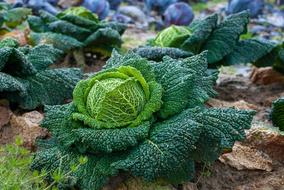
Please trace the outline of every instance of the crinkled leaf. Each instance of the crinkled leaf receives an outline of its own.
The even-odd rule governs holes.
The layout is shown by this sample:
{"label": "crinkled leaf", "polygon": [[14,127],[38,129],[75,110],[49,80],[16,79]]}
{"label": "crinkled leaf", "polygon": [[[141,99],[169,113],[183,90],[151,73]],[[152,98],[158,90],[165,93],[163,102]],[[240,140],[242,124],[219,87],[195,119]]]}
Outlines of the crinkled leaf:
{"label": "crinkled leaf", "polygon": [[31,33],[30,34],[30,39],[31,43],[35,45],[40,44],[50,44],[54,46],[54,47],[63,51],[66,52],[70,51],[70,50],[79,48],[83,46],[83,43],[80,42],[74,38],[64,35],[60,34],[47,32],[45,33],[37,33],[33,32]]}
{"label": "crinkled leaf", "polygon": [[137,147],[132,150],[126,159],[116,162],[112,166],[126,171],[130,171],[133,175],[141,177],[148,181],[151,181],[159,179],[163,179],[174,183],[178,182],[186,181],[193,178],[194,174],[194,163],[191,158],[191,153],[196,149],[195,145],[197,142],[202,129],[199,124],[181,115],[178,115],[168,120],[154,125],[154,129],[151,131],[149,139],[147,139]]}
{"label": "crinkled leaf", "polygon": [[78,41],[82,41],[86,39],[91,33],[92,32],[88,29],[86,29],[68,22],[63,20],[59,20],[54,22],[53,22],[48,25],[49,30],[52,32],[62,34],[67,36],[71,36],[73,38],[77,39]]}
{"label": "crinkled leaf", "polygon": [[22,83],[15,78],[5,73],[0,72],[0,92],[2,93],[6,92],[17,93],[21,94],[22,96],[25,95],[26,91],[26,90]]}
{"label": "crinkled leaf", "polygon": [[4,15],[5,22],[7,26],[13,28],[17,26],[23,22],[27,17],[27,16],[32,14],[32,13],[31,9],[29,9],[20,7],[18,8],[14,8],[6,11]]}
{"label": "crinkled leaf", "polygon": [[198,123],[203,125],[202,128],[202,132],[198,141],[197,148],[194,153],[195,160],[200,160],[204,162],[211,162],[217,159],[220,154],[224,151],[232,148],[235,142],[245,139],[245,129],[249,129],[251,125],[251,122],[255,112],[254,111],[250,111],[231,109],[217,109],[215,108],[211,109],[207,109],[195,108],[187,111],[183,113],[183,117],[187,117]]}
{"label": "crinkled leaf", "polygon": [[39,45],[29,50],[29,51],[26,56],[28,57],[26,58],[28,62],[32,63],[32,64],[38,72],[39,71],[46,69],[48,66],[56,62],[56,60],[58,60],[62,54],[62,53],[60,50],[56,49],[49,45]]}
{"label": "crinkled leaf", "polygon": [[208,63],[210,64],[215,63],[221,60],[225,56],[233,51],[236,45],[240,35],[246,31],[246,27],[249,21],[249,16],[248,12],[244,11],[246,12],[241,12],[237,14],[232,15],[228,17],[220,24],[217,27],[212,33],[209,37],[202,49],[204,50],[208,50]]}
{"label": "crinkled leaf", "polygon": [[176,48],[164,47],[165,48],[155,47],[141,47],[133,50],[136,53],[142,57],[146,58],[149,60],[158,61],[162,61],[162,60],[164,56],[168,56],[174,59],[190,57],[191,56],[193,56],[193,53]]}
{"label": "crinkled leaf", "polygon": [[232,53],[228,54],[223,60],[225,64],[234,65],[232,64],[250,63],[254,62],[270,53],[276,46],[277,45],[267,40],[249,39],[247,40],[243,40],[238,42],[235,48]]}
{"label": "crinkled leaf", "polygon": [[192,31],[192,35],[186,40],[185,40],[183,44],[181,44],[181,48],[185,50],[191,51],[195,53],[199,53],[204,42],[205,42],[216,27],[217,26],[218,16],[217,14],[214,14],[209,16],[204,19],[196,20],[191,23],[189,27],[190,27]]}
{"label": "crinkled leaf", "polygon": [[271,116],[273,124],[276,127],[280,127],[278,128],[282,131],[284,131],[284,97],[279,98],[278,100],[274,101],[272,107],[272,111]]}
{"label": "crinkled leaf", "polygon": [[27,94],[26,96],[21,96],[16,94],[12,94],[7,98],[18,103],[19,103],[22,108],[29,109],[33,109],[39,105],[46,105],[44,104],[51,105],[60,104],[67,99],[71,98],[72,92],[77,82],[82,78],[82,74],[79,69],[55,69],[53,70],[45,70],[38,73],[34,75],[29,76],[25,78],[17,78],[18,82],[19,81],[25,86]]}

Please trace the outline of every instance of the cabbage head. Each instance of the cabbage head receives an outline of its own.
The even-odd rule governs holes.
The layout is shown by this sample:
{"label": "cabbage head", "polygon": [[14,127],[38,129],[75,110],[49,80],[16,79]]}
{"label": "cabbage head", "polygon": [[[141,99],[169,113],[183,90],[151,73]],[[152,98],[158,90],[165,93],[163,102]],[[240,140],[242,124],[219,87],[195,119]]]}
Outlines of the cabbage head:
{"label": "cabbage head", "polygon": [[[254,112],[246,110],[207,108],[203,105],[208,99],[216,94],[212,88],[217,78],[217,73],[207,75],[207,52],[183,59],[175,59],[165,56],[160,62],[150,61],[132,52],[122,55],[114,51],[103,70],[78,83],[73,93],[73,102],[63,105],[45,107],[46,114],[42,126],[50,130],[53,138],[42,143],[41,149],[36,154],[31,168],[35,170],[44,170],[52,174],[59,169],[63,172],[70,173],[71,180],[64,184],[58,184],[69,189],[78,188],[85,190],[93,189],[97,190],[102,189],[103,185],[109,182],[110,178],[124,172],[136,177],[140,177],[147,182],[154,181],[162,181],[168,183],[179,184],[195,178],[195,162],[201,162],[206,163],[215,161],[226,150],[231,149],[235,141],[239,141],[245,138],[244,130],[250,128]],[[71,167],[81,156],[89,158],[87,163],[69,172]]]}
{"label": "cabbage head", "polygon": [[128,126],[132,127],[136,127],[144,121],[149,120],[154,112],[158,111],[161,105],[162,87],[154,81],[146,81],[140,71],[133,67],[129,66],[121,66],[112,71],[100,73],[89,79],[79,82],[74,92],[74,103],[78,108],[78,113],[73,113],[73,118],[83,122],[94,128],[116,128]]}
{"label": "cabbage head", "polygon": [[179,26],[173,25],[161,31],[157,36],[154,41],[154,43],[156,46],[165,47],[180,47],[181,44],[188,38],[192,35],[192,32],[190,28],[186,26]]}

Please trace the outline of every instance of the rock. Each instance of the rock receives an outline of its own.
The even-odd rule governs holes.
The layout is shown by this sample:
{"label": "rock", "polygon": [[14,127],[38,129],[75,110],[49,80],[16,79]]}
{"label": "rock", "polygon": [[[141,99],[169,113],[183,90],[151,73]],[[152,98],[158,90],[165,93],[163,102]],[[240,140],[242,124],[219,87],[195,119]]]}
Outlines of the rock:
{"label": "rock", "polygon": [[255,124],[255,126],[250,129],[247,133],[247,139],[245,143],[265,153],[274,160],[276,160],[283,163],[284,165],[284,135],[280,133],[279,132],[276,128],[268,128],[267,125],[261,124]]}
{"label": "rock", "polygon": [[42,114],[36,111],[32,111],[24,114],[21,116],[12,115],[10,121],[10,125],[5,127],[1,133],[2,137],[0,139],[0,143],[10,143],[14,141],[15,136],[20,136],[23,140],[25,148],[26,147],[32,149],[34,148],[36,138],[39,137],[47,137],[48,135],[47,130],[40,127],[39,125],[43,118]]}
{"label": "rock", "polygon": [[244,169],[253,170],[257,170],[272,171],[272,161],[270,157],[264,153],[261,152],[251,147],[243,145],[239,143],[235,143],[231,153],[226,153],[219,157],[219,160],[223,163],[235,168],[239,170],[246,170]]}
{"label": "rock", "polygon": [[8,37],[14,38],[19,42],[21,46],[27,45],[28,41],[27,43],[27,37],[26,39],[28,32],[28,30],[22,31],[15,29],[16,30],[12,30],[11,32],[6,33],[3,35],[1,35],[0,40]]}
{"label": "rock", "polygon": [[210,107],[218,107],[222,108],[223,107],[230,108],[232,107],[237,109],[252,110],[259,110],[259,109],[256,105],[250,104],[243,100],[241,100],[234,102],[229,102],[216,99],[211,98],[210,100],[205,103]]}
{"label": "rock", "polygon": [[250,78],[253,83],[259,84],[266,85],[274,83],[283,83],[284,85],[284,75],[276,71],[271,67],[264,67],[262,68],[254,68],[251,74]]}
{"label": "rock", "polygon": [[6,104],[3,102],[1,103],[0,101],[0,131],[3,126],[8,124],[12,115],[12,114],[11,110],[10,110],[8,105],[4,105]]}
{"label": "rock", "polygon": [[181,190],[198,190],[196,183],[187,183],[183,185],[183,189]]}

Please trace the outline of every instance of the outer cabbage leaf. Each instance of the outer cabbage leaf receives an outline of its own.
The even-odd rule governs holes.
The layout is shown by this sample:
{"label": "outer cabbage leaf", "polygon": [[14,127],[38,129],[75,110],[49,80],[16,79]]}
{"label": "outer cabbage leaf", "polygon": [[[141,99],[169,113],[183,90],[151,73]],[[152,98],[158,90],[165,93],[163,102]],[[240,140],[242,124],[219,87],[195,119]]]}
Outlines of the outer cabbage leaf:
{"label": "outer cabbage leaf", "polygon": [[51,70],[46,70],[36,73],[38,74],[33,75],[23,78],[15,78],[25,86],[26,92],[25,96],[21,96],[21,94],[9,94],[7,98],[12,101],[19,103],[22,108],[27,109],[32,109],[40,105],[53,105],[60,104],[66,100],[66,99],[71,98],[72,92],[74,87],[78,81],[82,78],[82,72],[78,69],[55,69]]}
{"label": "outer cabbage leaf", "polygon": [[150,181],[162,178],[168,181],[174,182],[182,180],[188,180],[192,178],[191,173],[194,167],[191,165],[195,163],[190,160],[209,162],[215,161],[225,148],[231,148],[236,140],[241,140],[245,138],[244,129],[248,129],[250,127],[253,113],[248,111],[239,111],[231,109],[193,109],[186,110],[180,114],[161,123],[155,124],[153,129],[150,133],[150,137],[137,147],[132,150],[127,158],[111,165],[117,168],[129,171],[136,176],[141,176],[145,179]]}
{"label": "outer cabbage leaf", "polygon": [[191,23],[189,27],[190,27],[192,31],[192,35],[186,40],[181,44],[181,48],[185,50],[191,51],[195,53],[199,53],[201,50],[202,45],[203,45],[216,27],[217,26],[218,16],[217,14],[213,14],[205,18],[206,19],[195,20]]}
{"label": "outer cabbage leaf", "polygon": [[279,98],[278,100],[274,101],[272,107],[272,111],[271,115],[272,121],[274,126],[279,127],[280,130],[283,131],[284,131],[284,97]]}
{"label": "outer cabbage leaf", "polygon": [[249,16],[248,12],[244,11],[246,12],[241,12],[237,14],[231,15],[228,17],[220,24],[217,27],[212,33],[209,37],[202,49],[204,50],[208,50],[208,63],[210,64],[215,63],[221,60],[225,56],[233,51],[236,45],[240,35],[246,31],[246,27],[249,21]]}
{"label": "outer cabbage leaf", "polygon": [[133,50],[136,53],[142,57],[143,57],[149,60],[158,61],[162,61],[162,59],[164,56],[168,56],[174,59],[190,57],[191,56],[193,56],[193,53],[176,48],[164,47],[165,48],[155,47],[141,47]]}
{"label": "outer cabbage leaf", "polygon": [[30,32],[30,37],[29,39],[32,45],[41,44],[50,44],[54,46],[56,48],[61,50],[65,52],[71,51],[71,50],[79,48],[83,46],[83,43],[82,43],[74,38],[65,35],[54,33],[49,32],[43,33],[38,33],[32,32],[31,34]]}
{"label": "outer cabbage leaf", "polygon": [[247,63],[251,63],[255,62],[268,54],[276,47],[276,44],[266,40],[250,39],[246,40],[242,40],[238,42],[235,48],[232,53],[231,53],[224,57],[223,63],[231,65],[236,64]]}
{"label": "outer cabbage leaf", "polygon": [[13,8],[6,11],[5,12],[3,16],[4,18],[5,23],[8,27],[13,28],[17,27],[20,24],[27,18],[27,16],[32,14],[32,11],[30,9],[26,8]]}
{"label": "outer cabbage leaf", "polygon": [[251,125],[251,122],[255,113],[254,111],[250,111],[231,109],[216,109],[218,108],[208,109],[194,108],[183,113],[183,116],[191,119],[203,125],[202,128],[202,132],[198,141],[197,148],[192,155],[196,160],[200,160],[204,162],[211,162],[217,159],[221,153],[229,149],[233,146],[235,141],[240,141],[245,139],[245,129],[249,129]]}

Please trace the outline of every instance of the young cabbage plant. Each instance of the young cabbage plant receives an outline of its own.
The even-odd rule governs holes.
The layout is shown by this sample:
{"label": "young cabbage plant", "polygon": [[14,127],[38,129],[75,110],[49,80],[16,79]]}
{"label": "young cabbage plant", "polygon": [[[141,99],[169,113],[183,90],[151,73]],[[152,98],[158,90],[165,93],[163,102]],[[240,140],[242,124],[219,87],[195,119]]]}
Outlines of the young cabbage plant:
{"label": "young cabbage plant", "polygon": [[284,97],[282,97],[274,101],[272,107],[272,111],[271,115],[272,121],[274,126],[279,128],[282,131],[284,131]]}
{"label": "young cabbage plant", "polygon": [[27,19],[28,15],[32,15],[32,11],[30,9],[26,8],[13,8],[11,4],[0,2],[0,24],[1,28],[0,31],[0,35],[2,35],[9,32],[21,24]]}
{"label": "young cabbage plant", "polygon": [[220,22],[220,19],[216,13],[201,20],[195,20],[188,26],[172,26],[165,29],[159,33],[155,39],[149,45],[161,47],[174,47],[197,54],[207,50],[208,52],[208,62],[210,67],[214,67],[218,65],[228,65],[244,63],[254,63],[266,56],[276,47],[276,44],[270,41],[261,39],[249,39],[241,40],[239,37],[247,31],[247,25],[249,21],[249,15],[247,11],[231,15]]}
{"label": "young cabbage plant", "polygon": [[67,188],[78,187],[83,190],[92,189],[97,190],[107,183],[110,177],[115,176],[122,172],[129,172],[132,176],[140,177],[147,181],[162,181],[175,184],[185,182],[194,178],[195,162],[212,162],[226,150],[231,149],[235,141],[243,140],[245,136],[244,129],[249,129],[254,113],[253,111],[232,109],[206,108],[204,104],[214,94],[213,85],[217,78],[217,72],[210,76],[206,74],[207,68],[207,52],[183,59],[175,59],[165,56],[161,62],[149,61],[132,52],[122,56],[115,51],[103,70],[89,78],[78,83],[73,93],[73,103],[63,105],[46,107],[45,119],[42,126],[50,130],[56,143],[50,144],[49,140],[36,154],[31,168],[35,170],[46,170],[51,173],[61,165],[67,168],[80,156],[88,156],[88,162],[79,168],[73,175],[75,183],[63,184]]}
{"label": "young cabbage plant", "polygon": [[67,53],[73,54],[76,61],[81,64],[85,63],[83,51],[101,54],[105,56],[110,56],[112,50],[120,48],[122,43],[121,36],[126,28],[123,24],[108,22],[100,22],[95,14],[82,7],[72,7],[60,13],[55,16],[51,15],[41,10],[39,16],[29,16],[28,21],[31,31],[29,38],[31,44],[51,44],[55,47]]}
{"label": "young cabbage plant", "polygon": [[0,98],[8,99],[11,102],[19,104],[20,107],[26,109],[33,109],[41,105],[49,105],[62,104],[67,99],[72,98],[72,92],[77,82],[82,78],[82,72],[78,69],[48,69],[48,66],[54,63],[62,54],[61,50],[56,49],[49,45],[39,45],[32,48],[28,46],[20,47],[17,41],[11,38],[6,38],[0,42]]}

